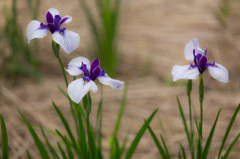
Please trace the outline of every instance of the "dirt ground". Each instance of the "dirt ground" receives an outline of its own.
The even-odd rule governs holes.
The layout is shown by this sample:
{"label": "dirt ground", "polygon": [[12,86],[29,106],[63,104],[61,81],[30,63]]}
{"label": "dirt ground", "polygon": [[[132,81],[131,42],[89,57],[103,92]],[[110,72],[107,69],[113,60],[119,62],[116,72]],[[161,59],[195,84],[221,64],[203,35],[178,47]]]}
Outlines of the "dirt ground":
{"label": "dirt ground", "polygon": [[[204,142],[207,137],[219,109],[222,109],[216,129],[209,158],[214,158],[215,152],[219,146],[230,118],[240,101],[240,22],[239,1],[232,1],[231,10],[228,20],[227,28],[222,27],[216,17],[219,11],[220,0],[180,0],[176,1],[172,0],[123,0],[121,8],[121,19],[119,29],[119,60],[118,79],[124,80],[128,77],[129,83],[127,103],[119,135],[120,140],[124,138],[127,132],[130,132],[128,146],[145,120],[157,107],[159,110],[151,125],[156,134],[164,133],[172,155],[176,159],[180,143],[187,147],[187,143],[175,96],[179,96],[183,106],[186,117],[188,116],[188,108],[185,90],[181,83],[172,84],[171,68],[175,64],[183,65],[188,63],[184,58],[184,46],[194,37],[198,37],[201,49],[208,48],[208,56],[210,61],[215,61],[222,64],[228,69],[230,76],[229,84],[223,84],[211,78],[206,70],[204,75],[205,83],[204,116]],[[11,159],[25,159],[26,149],[30,151],[33,156],[39,156],[28,131],[17,111],[18,106],[34,125],[41,125],[50,129],[64,130],[51,104],[53,99],[64,113],[71,120],[68,103],[58,89],[57,85],[64,87],[64,83],[58,63],[51,51],[51,38],[50,33],[47,38],[38,40],[41,47],[40,54],[42,71],[44,75],[43,83],[38,84],[26,79],[21,79],[21,85],[14,87],[10,86],[6,81],[1,81],[0,112],[4,116],[8,130]],[[49,0],[41,2],[39,20],[45,22],[45,12],[52,7],[58,9],[62,15],[69,15],[73,17],[73,21],[66,25],[67,28],[80,34],[81,40],[79,48],[68,56],[63,51],[61,54],[65,66],[73,57],[82,56],[87,56],[92,45],[89,29],[86,18],[79,5],[77,0]],[[117,116],[123,92],[114,90],[107,86],[103,88],[104,93],[103,112],[103,142],[104,156],[108,157],[108,147],[107,138],[111,135]],[[161,158],[150,135],[146,131],[133,157],[135,159]],[[27,6],[25,1],[20,1],[18,5],[18,12],[20,24],[25,31],[31,18],[27,16]],[[240,131],[240,115],[238,115],[226,144],[228,145]],[[198,80],[195,80],[193,88],[193,101],[197,113],[199,108],[198,99]],[[100,93],[92,94],[94,108],[91,121],[95,121],[96,108],[100,97]],[[232,152],[231,157],[236,159],[240,157],[240,152]],[[142,74],[148,62],[149,70],[143,78]],[[165,131],[161,131],[158,118],[160,118]],[[234,149],[240,150],[240,143],[238,142]],[[95,10],[93,2],[89,1],[92,10]],[[6,2],[10,4],[10,0]],[[1,14],[0,19],[3,19]]]}

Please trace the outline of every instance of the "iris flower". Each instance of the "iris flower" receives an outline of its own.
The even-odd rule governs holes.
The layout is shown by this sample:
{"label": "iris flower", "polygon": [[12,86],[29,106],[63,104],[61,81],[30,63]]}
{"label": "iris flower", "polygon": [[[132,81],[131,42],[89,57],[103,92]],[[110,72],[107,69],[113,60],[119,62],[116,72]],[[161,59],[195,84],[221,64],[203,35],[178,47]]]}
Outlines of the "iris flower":
{"label": "iris flower", "polygon": [[184,55],[187,60],[195,62],[193,64],[191,63],[187,65],[182,66],[174,65],[171,72],[173,76],[173,81],[176,81],[182,79],[197,79],[199,74],[202,74],[208,67],[208,70],[211,76],[215,79],[221,81],[219,82],[227,83],[229,80],[229,74],[226,68],[220,64],[218,63],[212,62],[214,63],[208,63],[208,60],[206,54],[207,54],[207,50],[206,48],[204,52],[199,46],[198,39],[194,37],[185,47]]}
{"label": "iris flower", "polygon": [[83,74],[83,77],[74,81],[70,83],[67,90],[70,98],[76,103],[79,103],[86,94],[91,90],[95,93],[96,91],[97,93],[98,88],[94,81],[98,79],[100,83],[111,86],[114,89],[122,89],[124,82],[110,78],[106,73],[105,70],[100,68],[100,62],[98,59],[94,59],[90,66],[90,63],[88,59],[83,57],[78,57],[73,59],[69,62],[68,67],[66,70],[71,76],[77,76]]}
{"label": "iris flower", "polygon": [[35,38],[42,38],[46,36],[49,30],[52,34],[53,40],[62,47],[65,52],[68,53],[69,53],[78,47],[80,40],[80,38],[78,34],[68,30],[65,29],[67,28],[60,28],[61,25],[72,21],[72,17],[68,16],[61,17],[59,12],[57,9],[51,8],[47,11],[46,16],[46,18],[47,24],[41,23],[38,21],[34,20],[29,23],[27,30],[28,43],[30,43],[31,40]]}

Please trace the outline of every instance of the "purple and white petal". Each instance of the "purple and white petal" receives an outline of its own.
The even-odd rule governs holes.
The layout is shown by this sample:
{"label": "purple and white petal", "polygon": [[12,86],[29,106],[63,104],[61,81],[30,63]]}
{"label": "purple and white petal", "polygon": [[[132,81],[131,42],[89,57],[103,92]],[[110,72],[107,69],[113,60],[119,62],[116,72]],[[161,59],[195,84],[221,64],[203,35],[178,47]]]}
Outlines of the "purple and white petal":
{"label": "purple and white petal", "polygon": [[[39,21],[34,20],[30,22],[27,28],[27,32],[28,42],[29,44],[31,40],[35,38],[42,38],[46,36],[48,32],[49,29],[48,29],[47,25],[45,25],[39,22]],[[40,25],[42,24],[43,26]]]}
{"label": "purple and white petal", "polygon": [[173,81],[176,81],[182,79],[197,79],[199,74],[199,72],[198,67],[193,67],[190,65],[186,65],[182,66],[174,65],[171,72],[173,76]]}
{"label": "purple and white petal", "polygon": [[67,89],[69,97],[72,98],[70,99],[76,103],[79,103],[86,94],[91,90],[95,93],[98,89],[97,86],[94,81],[90,80],[91,81],[84,81],[84,79],[83,78],[75,80],[74,81],[70,83]]}
{"label": "purple and white petal", "polygon": [[190,42],[186,44],[184,52],[185,58],[190,61],[194,61],[193,49],[194,50],[195,48],[196,55],[200,53],[200,54],[204,55],[204,51],[199,47],[198,39],[197,38],[193,38]]}
{"label": "purple and white petal", "polygon": [[52,36],[53,36],[54,41],[62,47],[65,52],[69,54],[71,52],[79,46],[80,38],[78,34],[68,30],[66,30],[62,29],[64,30],[59,30],[54,32]]}
{"label": "purple and white petal", "polygon": [[120,81],[121,80],[117,80],[110,78],[106,73],[104,76],[102,75],[98,77],[99,82],[105,85],[109,85],[110,86],[114,89],[118,89],[121,90],[123,88],[124,82]]}
{"label": "purple and white petal", "polygon": [[90,69],[90,63],[88,59],[84,57],[78,57],[73,59],[69,62],[68,67],[69,68],[65,69],[65,70],[70,74],[68,75],[75,76],[82,74],[83,72],[80,68],[82,65],[82,63],[86,65],[88,70]]}
{"label": "purple and white petal", "polygon": [[216,65],[208,66],[208,68],[209,72],[212,77],[217,80],[224,83],[228,83],[229,81],[229,74],[226,68],[220,64],[216,63],[214,64]]}
{"label": "purple and white petal", "polygon": [[51,9],[48,9],[47,13],[50,12],[51,13],[53,18],[55,18],[56,15],[60,15],[59,11],[58,10],[54,8],[49,8]]}
{"label": "purple and white petal", "polygon": [[66,16],[62,17],[62,18],[60,22],[60,25],[70,23],[72,21],[72,17],[70,16]]}

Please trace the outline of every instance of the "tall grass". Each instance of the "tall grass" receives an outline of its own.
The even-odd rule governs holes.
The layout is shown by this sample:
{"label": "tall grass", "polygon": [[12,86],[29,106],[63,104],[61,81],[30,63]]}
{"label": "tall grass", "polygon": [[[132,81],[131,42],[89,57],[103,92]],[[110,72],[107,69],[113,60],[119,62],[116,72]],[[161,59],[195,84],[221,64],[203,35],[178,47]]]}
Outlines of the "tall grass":
{"label": "tall grass", "polygon": [[108,0],[95,0],[95,4],[97,8],[98,17],[100,18],[100,21],[97,21],[94,16],[88,5],[86,0],[77,0],[79,1],[84,12],[87,18],[91,31],[92,36],[96,47],[94,51],[94,57],[98,57],[102,62],[103,66],[111,77],[115,75],[116,68],[118,61],[118,54],[117,46],[118,34],[117,34],[119,18],[120,4],[121,0],[116,0],[112,1]]}
{"label": "tall grass", "polygon": [[[8,78],[12,79],[14,83],[16,83],[19,77],[22,76],[27,76],[34,77],[36,81],[40,81],[41,74],[40,76],[39,59],[37,55],[38,49],[38,48],[37,44],[34,45],[34,49],[30,48],[31,47],[27,44],[27,40],[25,39],[25,35],[22,30],[18,22],[17,4],[17,0],[12,0],[12,4],[11,9],[6,6],[5,5],[3,9],[3,13],[5,20],[5,25],[3,29],[1,31],[1,41],[3,41],[3,44],[1,50],[2,62],[0,71],[2,76]],[[32,0],[28,0],[28,3],[30,8],[29,9],[34,11],[34,13],[31,11],[32,17],[33,18],[37,18],[38,12],[39,2],[34,5],[29,5],[32,4]]]}

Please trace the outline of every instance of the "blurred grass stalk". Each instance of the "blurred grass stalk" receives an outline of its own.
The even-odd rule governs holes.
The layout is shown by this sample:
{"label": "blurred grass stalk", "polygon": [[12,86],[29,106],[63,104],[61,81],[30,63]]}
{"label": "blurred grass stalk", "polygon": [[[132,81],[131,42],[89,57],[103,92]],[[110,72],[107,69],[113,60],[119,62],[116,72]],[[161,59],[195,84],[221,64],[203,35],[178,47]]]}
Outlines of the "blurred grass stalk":
{"label": "blurred grass stalk", "polygon": [[216,16],[217,16],[217,18],[221,25],[225,28],[227,27],[227,20],[231,11],[231,6],[232,0],[221,0],[220,4],[219,11]]}
{"label": "blurred grass stalk", "polygon": [[94,17],[93,14],[89,8],[88,3],[87,5],[86,0],[79,0],[80,3],[83,10],[87,17],[88,23],[89,23],[92,35],[97,47],[94,51],[96,55],[94,55],[94,57],[98,57],[102,62],[103,68],[105,68],[108,73],[109,76],[114,76],[116,71],[117,59],[117,32],[119,15],[120,1],[122,0],[115,0],[111,2],[109,1],[111,0],[95,0],[95,1],[100,19],[100,23],[97,22]]}
{"label": "blurred grass stalk", "polygon": [[[6,41],[6,46],[2,49],[3,51],[2,56],[3,62],[2,60],[1,74],[6,77],[10,77],[12,78],[14,83],[16,83],[19,76],[23,75],[26,76],[30,76],[34,77],[37,81],[40,81],[41,77],[40,73],[39,62],[38,52],[39,48],[37,43],[34,44],[34,48],[32,50],[29,46],[18,23],[17,4],[17,0],[12,0],[12,3],[11,10],[4,6],[3,10],[3,14],[5,18],[5,25],[2,31],[1,42],[2,40]],[[40,0],[34,0],[34,4],[32,0],[27,0],[28,5],[33,19],[37,19],[38,15],[39,6]],[[10,53],[7,53],[8,49],[10,49]]]}

